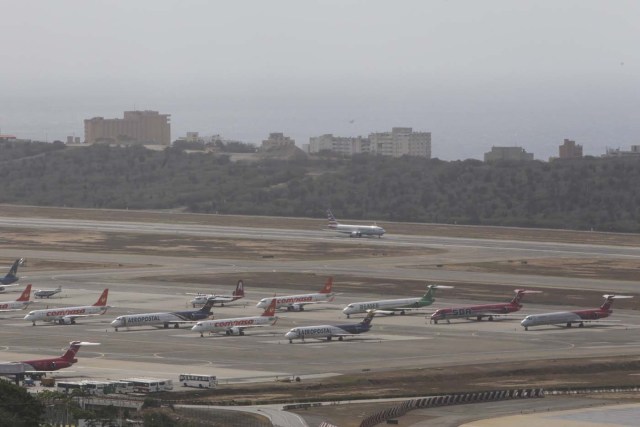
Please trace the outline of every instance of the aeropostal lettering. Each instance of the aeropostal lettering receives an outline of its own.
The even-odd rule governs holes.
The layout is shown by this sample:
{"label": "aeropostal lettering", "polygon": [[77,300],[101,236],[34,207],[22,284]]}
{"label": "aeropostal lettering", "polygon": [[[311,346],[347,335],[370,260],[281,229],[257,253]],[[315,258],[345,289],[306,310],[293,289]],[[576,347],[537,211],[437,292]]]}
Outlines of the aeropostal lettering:
{"label": "aeropostal lettering", "polygon": [[300,336],[301,335],[314,335],[331,334],[332,332],[330,328],[322,327],[320,328],[309,328],[299,329]]}
{"label": "aeropostal lettering", "polygon": [[159,321],[161,320],[159,316],[157,315],[145,315],[147,316],[143,316],[129,317],[125,320],[129,323],[141,323],[146,322]]}

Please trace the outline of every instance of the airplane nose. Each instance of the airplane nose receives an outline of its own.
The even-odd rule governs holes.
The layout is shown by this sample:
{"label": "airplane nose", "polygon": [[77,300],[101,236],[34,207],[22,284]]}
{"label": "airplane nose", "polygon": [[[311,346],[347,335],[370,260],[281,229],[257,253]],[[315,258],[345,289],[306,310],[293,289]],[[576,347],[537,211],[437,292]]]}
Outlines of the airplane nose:
{"label": "airplane nose", "polygon": [[265,303],[264,301],[260,301],[256,306],[258,308],[263,308],[265,307]]}
{"label": "airplane nose", "polygon": [[112,327],[118,327],[122,325],[122,323],[121,319],[116,319],[112,321],[111,324]]}
{"label": "airplane nose", "polygon": [[285,338],[290,339],[296,338],[297,336],[296,332],[290,331],[285,334]]}
{"label": "airplane nose", "polygon": [[350,307],[347,307],[343,309],[343,313],[346,314],[351,314],[351,312],[352,312]]}

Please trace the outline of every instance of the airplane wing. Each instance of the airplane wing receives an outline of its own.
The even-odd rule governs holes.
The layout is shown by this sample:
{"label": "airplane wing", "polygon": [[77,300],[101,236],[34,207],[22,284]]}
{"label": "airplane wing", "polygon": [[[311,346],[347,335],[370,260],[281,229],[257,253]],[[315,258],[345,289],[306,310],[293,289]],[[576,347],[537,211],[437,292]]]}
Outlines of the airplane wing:
{"label": "airplane wing", "polygon": [[17,284],[1,285],[0,286],[0,293],[11,291],[19,287],[23,286],[23,285],[16,283]]}

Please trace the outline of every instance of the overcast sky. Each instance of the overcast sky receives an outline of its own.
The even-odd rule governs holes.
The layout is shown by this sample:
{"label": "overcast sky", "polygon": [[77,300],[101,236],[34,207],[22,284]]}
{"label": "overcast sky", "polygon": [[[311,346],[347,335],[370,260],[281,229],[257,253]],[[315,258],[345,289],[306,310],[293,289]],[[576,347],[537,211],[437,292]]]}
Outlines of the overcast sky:
{"label": "overcast sky", "polygon": [[22,137],[51,140],[73,134],[83,137],[83,119],[95,116],[120,117],[125,109],[151,109],[172,115],[172,139],[193,131],[258,143],[271,132],[282,131],[301,145],[311,137],[326,133],[342,136],[359,136],[401,125],[432,133],[432,156],[448,160],[480,157],[494,145],[522,146],[540,160],[556,154],[565,137],[584,145],[585,154],[601,155],[607,146],[627,149],[640,141],[640,1],[549,0],[385,1],[367,0],[305,1],[83,0],[0,0],[0,41],[0,131]]}

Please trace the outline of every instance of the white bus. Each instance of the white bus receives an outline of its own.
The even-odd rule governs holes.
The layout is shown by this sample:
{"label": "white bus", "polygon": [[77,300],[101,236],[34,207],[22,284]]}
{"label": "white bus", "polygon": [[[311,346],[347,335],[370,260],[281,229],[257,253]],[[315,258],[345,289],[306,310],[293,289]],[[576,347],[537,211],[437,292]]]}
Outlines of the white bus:
{"label": "white bus", "polygon": [[140,378],[127,378],[122,381],[128,382],[133,384],[133,391],[137,393],[148,393],[155,392],[168,391],[173,389],[173,384],[172,380],[168,379]]}
{"label": "white bus", "polygon": [[179,382],[185,387],[210,388],[216,388],[218,382],[216,376],[210,375],[186,374],[179,374]]}
{"label": "white bus", "polygon": [[62,393],[69,394],[73,392],[73,390],[83,391],[82,390],[82,383],[80,382],[58,382],[57,385],[57,391],[58,391]]}
{"label": "white bus", "polygon": [[133,383],[126,381],[113,381],[110,383],[112,383],[115,389],[115,393],[125,394],[134,392],[134,388]]}
{"label": "white bus", "polygon": [[110,394],[115,392],[115,386],[112,382],[94,381],[81,381],[82,389],[85,393],[93,395],[97,395]]}

